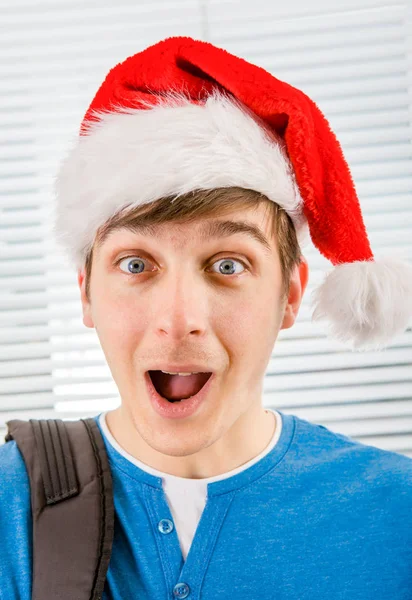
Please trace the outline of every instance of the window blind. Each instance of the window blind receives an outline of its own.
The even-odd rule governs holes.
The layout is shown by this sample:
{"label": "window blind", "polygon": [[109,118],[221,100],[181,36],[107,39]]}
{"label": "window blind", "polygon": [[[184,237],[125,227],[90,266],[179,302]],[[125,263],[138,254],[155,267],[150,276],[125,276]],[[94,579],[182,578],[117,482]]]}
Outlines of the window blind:
{"label": "window blind", "polygon": [[[0,158],[0,444],[4,441],[6,422],[11,419],[48,418],[78,419],[118,407],[120,398],[96,334],[83,325],[77,274],[58,249],[50,232],[54,217],[53,178],[70,144],[75,137],[85,112],[107,72],[117,63],[161,39],[176,34],[207,40],[260,66],[309,95],[323,111],[340,142],[353,175],[374,256],[399,255],[412,262],[412,177],[411,132],[412,116],[411,3],[344,1],[334,6],[329,2],[289,2],[282,7],[269,1],[244,2],[223,0],[137,3],[125,0],[94,2],[29,3],[8,0],[0,9],[3,28],[0,44],[3,60],[0,66]],[[311,323],[310,295],[332,266],[310,242],[303,250],[309,264],[310,276],[296,323],[289,329],[280,331],[265,375],[263,404],[326,426],[362,442],[412,456],[412,324],[384,351],[354,353],[326,337],[322,324]]]}

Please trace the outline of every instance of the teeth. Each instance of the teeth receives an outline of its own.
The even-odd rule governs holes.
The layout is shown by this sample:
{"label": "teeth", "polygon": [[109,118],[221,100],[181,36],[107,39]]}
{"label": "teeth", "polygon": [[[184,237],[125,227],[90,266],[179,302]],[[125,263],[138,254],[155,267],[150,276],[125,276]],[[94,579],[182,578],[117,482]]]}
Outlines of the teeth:
{"label": "teeth", "polygon": [[200,372],[186,373],[175,373],[163,371],[160,371],[166,374],[170,374],[184,376],[188,376],[190,375],[199,373]]}

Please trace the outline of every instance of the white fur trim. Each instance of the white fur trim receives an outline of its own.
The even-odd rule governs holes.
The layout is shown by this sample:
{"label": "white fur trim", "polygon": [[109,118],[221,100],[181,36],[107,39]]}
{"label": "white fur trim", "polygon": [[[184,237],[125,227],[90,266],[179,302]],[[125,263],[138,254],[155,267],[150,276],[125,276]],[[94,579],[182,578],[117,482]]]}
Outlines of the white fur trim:
{"label": "white fur trim", "polygon": [[412,318],[412,265],[398,257],[385,257],[369,261],[358,261],[351,263],[337,265],[326,277],[322,285],[312,292],[311,299],[315,308],[312,318],[313,321],[327,320],[330,327],[329,335],[343,342],[349,342],[350,348],[358,350],[378,350],[388,345],[395,336],[405,331]]}
{"label": "white fur trim", "polygon": [[186,96],[175,93],[148,109],[117,108],[115,112],[95,111],[100,120],[90,124],[87,135],[79,136],[74,146],[63,161],[55,180],[57,207],[54,231],[57,241],[63,244],[77,268],[82,268],[87,250],[91,249],[96,231],[110,217],[124,207],[135,207],[172,194],[178,195],[197,189],[237,186],[253,189],[262,193],[285,209],[294,222],[301,248],[309,239],[308,225],[302,211],[303,203],[285,147],[285,143],[237,101],[219,93],[212,94],[203,105],[193,104]]}

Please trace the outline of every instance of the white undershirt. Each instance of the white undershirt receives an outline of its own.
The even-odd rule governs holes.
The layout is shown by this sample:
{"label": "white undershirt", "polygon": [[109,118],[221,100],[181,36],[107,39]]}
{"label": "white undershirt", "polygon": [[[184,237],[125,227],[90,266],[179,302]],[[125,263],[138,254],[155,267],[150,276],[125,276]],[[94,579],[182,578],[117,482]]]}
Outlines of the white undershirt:
{"label": "white undershirt", "polygon": [[106,422],[106,412],[100,415],[99,423],[108,441],[121,455],[144,471],[163,479],[163,487],[173,519],[184,559],[186,559],[198,524],[207,500],[207,484],[216,481],[230,477],[248,468],[269,453],[278,441],[282,427],[282,418],[278,411],[271,409],[264,409],[268,412],[272,412],[276,420],[275,432],[266,448],[258,455],[239,467],[225,473],[212,477],[197,479],[184,478],[165,473],[149,466],[132,456],[121,447],[111,433]]}

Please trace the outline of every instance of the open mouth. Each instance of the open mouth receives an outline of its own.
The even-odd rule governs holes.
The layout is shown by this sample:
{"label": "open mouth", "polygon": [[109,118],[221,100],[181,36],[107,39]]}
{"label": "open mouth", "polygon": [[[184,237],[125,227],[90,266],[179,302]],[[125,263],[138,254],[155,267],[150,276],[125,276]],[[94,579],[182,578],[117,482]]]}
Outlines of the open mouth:
{"label": "open mouth", "polygon": [[206,373],[197,373],[190,375],[172,375],[156,370],[149,370],[148,373],[155,388],[158,394],[170,402],[179,402],[195,395],[202,389],[211,376],[212,372]]}

